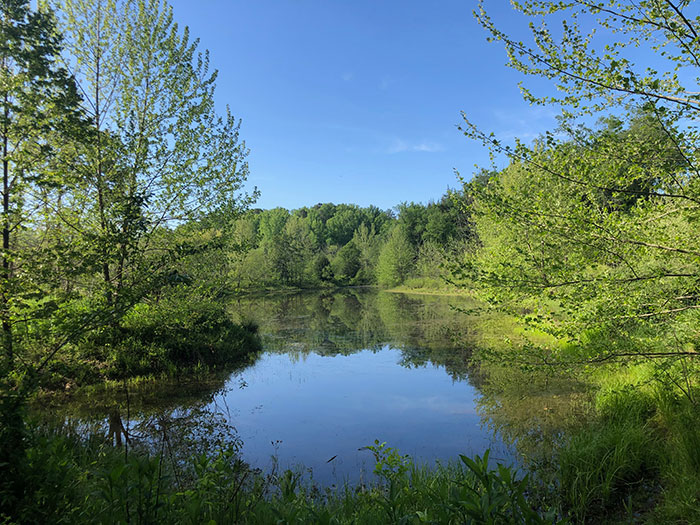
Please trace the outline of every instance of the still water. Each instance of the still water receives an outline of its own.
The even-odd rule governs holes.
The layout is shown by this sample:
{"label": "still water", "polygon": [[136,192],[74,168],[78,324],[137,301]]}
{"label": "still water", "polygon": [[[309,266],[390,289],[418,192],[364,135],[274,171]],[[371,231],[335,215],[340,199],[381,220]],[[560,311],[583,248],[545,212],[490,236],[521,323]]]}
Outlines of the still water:
{"label": "still water", "polygon": [[[379,440],[425,464],[456,459],[459,454],[481,454],[490,447],[492,457],[509,464],[515,463],[515,453],[503,442],[487,418],[476,412],[480,400],[479,379],[470,368],[470,358],[475,338],[469,315],[463,312],[471,306],[465,298],[396,294],[367,289],[349,289],[341,291],[304,293],[241,299],[230,306],[233,315],[243,319],[252,319],[259,323],[264,348],[249,364],[225,376],[206,381],[183,382],[131,393],[129,414],[124,414],[123,399],[119,401],[121,416],[136,435],[156,440],[163,429],[186,428],[189,442],[208,439],[219,444],[228,440],[235,441],[244,460],[263,470],[294,468],[303,469],[316,482],[327,485],[370,478],[374,461],[371,453],[363,448]],[[83,427],[104,432],[114,400],[102,404],[93,398],[88,409],[75,411]],[[92,427],[87,413],[93,417]]]}
{"label": "still water", "polygon": [[244,380],[246,387],[229,390],[217,401],[230,408],[231,418],[243,442],[243,456],[251,464],[269,469],[272,456],[277,457],[281,467],[303,466],[312,469],[314,479],[326,481],[335,477],[352,478],[372,468],[371,453],[360,449],[378,439],[423,462],[453,459],[460,453],[471,455],[491,447],[506,455],[498,439],[484,429],[475,408],[478,391],[466,381],[453,380],[442,366],[429,363],[409,368],[402,363],[401,351],[388,344],[378,350],[361,350],[351,355],[324,356],[312,353],[301,357],[288,354],[265,353],[255,365],[236,376],[233,381]]}

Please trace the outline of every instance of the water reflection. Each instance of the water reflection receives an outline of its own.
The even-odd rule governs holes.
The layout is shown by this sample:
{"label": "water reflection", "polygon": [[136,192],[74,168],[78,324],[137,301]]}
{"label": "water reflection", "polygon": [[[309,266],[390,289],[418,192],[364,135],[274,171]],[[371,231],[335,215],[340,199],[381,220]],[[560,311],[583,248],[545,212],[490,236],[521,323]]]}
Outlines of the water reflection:
{"label": "water reflection", "polygon": [[536,371],[525,372],[512,368],[505,371],[492,368],[487,381],[482,384],[477,405],[478,411],[489,428],[500,435],[505,442],[515,445],[522,463],[534,468],[555,463],[557,459],[551,455],[566,437],[569,432],[581,426],[589,413],[589,387],[564,373],[548,374]]}
{"label": "water reflection", "polygon": [[[443,368],[432,364],[411,368],[401,366],[401,352],[388,346],[381,348],[331,357],[314,353],[297,354],[267,353],[251,368],[243,372],[248,387],[241,390],[230,390],[224,398],[227,406],[234,408],[233,419],[243,442],[243,457],[252,464],[268,470],[276,461],[283,468],[299,465],[312,469],[316,480],[327,481],[335,476],[356,481],[362,470],[371,471],[371,455],[359,449],[379,439],[424,462],[453,459],[460,453],[470,454],[481,453],[487,448],[496,448],[505,461],[512,456],[482,424],[476,409],[477,390],[466,382],[453,381]],[[335,456],[332,466],[326,462]]]}
{"label": "water reflection", "polygon": [[474,323],[455,307],[467,308],[471,303],[468,298],[424,295],[413,295],[379,292],[369,289],[347,289],[339,292],[306,293],[245,299],[237,302],[232,309],[237,315],[257,321],[264,336],[265,348],[269,352],[302,354],[311,352],[321,355],[347,355],[363,350],[377,350],[387,345],[402,351],[402,364],[408,366],[423,365],[429,362],[443,364],[455,378],[466,379],[469,371],[469,359],[476,330]]}
{"label": "water reflection", "polygon": [[422,462],[454,459],[459,454],[481,454],[490,447],[493,457],[507,463],[514,463],[514,453],[504,441],[520,446],[527,441],[516,437],[516,430],[526,436],[532,429],[519,427],[520,415],[528,410],[526,404],[506,399],[494,383],[485,384],[470,363],[471,350],[481,342],[481,321],[458,310],[471,306],[466,298],[395,294],[366,289],[348,289],[341,291],[270,295],[241,299],[231,304],[232,315],[259,323],[265,350],[236,371],[132,387],[127,391],[112,390],[76,400],[56,413],[84,434],[102,434],[118,445],[124,443],[124,436],[155,448],[168,445],[173,461],[227,444],[239,450],[245,462],[264,470],[299,466],[311,470],[315,481],[325,484],[362,480],[373,467],[371,456],[363,447],[379,439]]}
{"label": "water reflection", "polygon": [[244,390],[230,389],[224,398],[228,406],[235,407],[235,425],[244,443],[243,456],[254,465],[269,469],[275,463],[284,468],[300,464],[312,470],[315,479],[323,482],[359,479],[372,468],[371,456],[360,448],[380,439],[423,462],[454,459],[459,454],[481,454],[488,447],[495,449],[494,456],[511,463],[514,456],[490,430],[482,426],[476,405],[479,393],[470,381],[470,358],[475,329],[464,314],[453,307],[469,307],[466,298],[396,294],[355,289],[339,292],[299,294],[243,300],[234,305],[235,314],[254,319],[261,325],[265,352],[256,364],[233,377],[245,379],[247,386]]}

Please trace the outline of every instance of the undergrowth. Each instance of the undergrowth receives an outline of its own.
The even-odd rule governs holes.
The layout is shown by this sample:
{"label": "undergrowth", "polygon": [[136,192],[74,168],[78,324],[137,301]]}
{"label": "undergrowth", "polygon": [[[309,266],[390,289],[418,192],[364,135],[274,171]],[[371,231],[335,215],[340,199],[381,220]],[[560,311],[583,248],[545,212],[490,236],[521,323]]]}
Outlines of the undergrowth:
{"label": "undergrowth", "polygon": [[117,448],[98,440],[84,441],[34,428],[22,467],[21,497],[10,500],[3,497],[0,521],[11,523],[240,523],[260,524],[279,523],[354,524],[391,523],[417,524],[481,523],[502,524],[515,523],[540,524],[557,522],[556,512],[533,508],[528,498],[529,479],[502,465],[491,466],[487,452],[483,457],[461,457],[459,462],[427,468],[414,465],[412,461],[384,443],[377,442],[367,448],[376,456],[375,482],[368,485],[348,486],[338,489],[323,489],[303,483],[301,474],[290,471],[265,475],[253,470],[240,460],[234,447],[219,449],[211,454],[202,453],[174,466],[164,453],[149,454],[135,449]]}
{"label": "undergrowth", "polygon": [[215,368],[238,362],[247,355],[261,349],[257,323],[249,320],[236,323],[223,304],[212,301],[182,300],[163,300],[156,303],[141,303],[132,308],[117,325],[104,327],[86,336],[51,362],[41,379],[41,387],[47,390],[58,390],[142,376],[152,376],[175,375],[193,367]]}
{"label": "undergrowth", "polygon": [[576,521],[582,523],[700,523],[700,410],[691,391],[684,391],[654,375],[655,366],[645,363],[627,365],[599,374],[594,403],[595,419],[572,434],[558,452],[559,470],[556,474],[563,506]]}

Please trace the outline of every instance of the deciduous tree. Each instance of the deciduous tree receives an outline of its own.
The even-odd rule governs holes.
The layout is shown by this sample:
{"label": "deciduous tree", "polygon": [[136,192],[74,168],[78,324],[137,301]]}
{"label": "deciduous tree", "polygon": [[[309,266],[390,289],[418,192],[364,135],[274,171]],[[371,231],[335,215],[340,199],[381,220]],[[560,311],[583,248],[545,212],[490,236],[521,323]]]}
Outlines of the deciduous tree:
{"label": "deciduous tree", "polygon": [[18,237],[32,220],[36,228],[41,228],[41,217],[38,211],[53,188],[61,185],[65,172],[56,172],[51,162],[57,147],[65,136],[78,132],[81,122],[77,109],[78,99],[75,85],[66,71],[58,65],[60,40],[56,34],[54,20],[49,12],[31,10],[27,0],[6,0],[0,6],[0,155],[2,166],[2,215],[0,228],[2,232],[2,268],[0,272],[0,318],[2,325],[3,356],[11,367],[14,347],[13,326],[21,312],[30,307],[29,297],[39,292],[36,268],[29,267],[32,260],[26,246],[18,247]]}
{"label": "deciduous tree", "polygon": [[[546,325],[593,349],[598,360],[634,353],[653,356],[670,352],[668,345],[660,350],[647,336],[663,330],[676,355],[694,355],[697,338],[690,327],[697,321],[700,244],[696,226],[700,211],[700,190],[697,163],[700,136],[694,124],[700,111],[699,95],[685,85],[700,81],[700,19],[692,2],[652,1],[631,3],[608,0],[603,2],[515,2],[514,7],[532,21],[530,44],[503,33],[482,6],[476,16],[496,40],[505,44],[511,66],[525,73],[550,79],[558,89],[555,94],[538,95],[523,87],[528,102],[562,106],[561,126],[528,146],[521,143],[509,145],[465,119],[463,131],[509,159],[510,165],[487,183],[475,184],[478,231],[484,247],[471,270],[476,281],[489,284],[487,296],[522,304],[525,298],[549,298],[560,304],[569,322],[550,322]],[[590,116],[604,117],[602,125],[591,129]],[[541,313],[551,311],[552,303],[544,303]]]}
{"label": "deciduous tree", "polygon": [[208,55],[199,51],[197,41],[191,41],[187,29],[181,30],[173,20],[172,9],[164,0],[67,0],[57,4],[62,12],[60,27],[68,39],[66,65],[72,67],[85,99],[84,107],[95,127],[96,139],[83,150],[82,172],[84,184],[75,188],[74,201],[87,204],[69,219],[91,242],[102,277],[106,301],[117,306],[130,304],[160,285],[172,270],[172,261],[180,248],[161,242],[168,237],[157,232],[187,221],[196,221],[215,213],[227,213],[244,208],[251,200],[240,191],[248,173],[246,145],[239,138],[240,125],[227,108],[223,116],[218,115],[214,101],[216,72],[210,71]]}

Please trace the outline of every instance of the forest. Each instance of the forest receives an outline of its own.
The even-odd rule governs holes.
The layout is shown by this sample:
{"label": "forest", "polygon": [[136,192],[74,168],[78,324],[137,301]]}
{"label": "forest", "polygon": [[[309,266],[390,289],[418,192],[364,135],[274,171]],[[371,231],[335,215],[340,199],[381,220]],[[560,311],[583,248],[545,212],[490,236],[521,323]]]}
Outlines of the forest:
{"label": "forest", "polygon": [[268,210],[251,210],[233,223],[233,245],[246,247],[233,255],[228,282],[241,290],[264,287],[277,288],[286,286],[312,288],[321,286],[376,285],[391,287],[402,285],[439,287],[442,283],[441,276],[449,274],[448,262],[467,248],[474,235],[468,199],[463,193],[449,192],[438,202],[426,204],[404,203],[391,210],[382,211],[372,206],[364,208],[353,205],[327,203],[290,211],[280,208]]}
{"label": "forest", "polygon": [[[700,520],[700,416],[697,348],[700,343],[700,181],[697,119],[700,112],[700,15],[692,1],[512,2],[514,10],[531,23],[528,42],[504,32],[481,1],[474,14],[489,40],[506,49],[508,66],[523,74],[522,94],[527,102],[559,110],[558,126],[532,140],[505,141],[463,112],[459,133],[490,150],[493,163],[463,177],[437,200],[401,203],[391,210],[347,204],[320,203],[292,210],[254,208],[258,190],[246,190],[249,150],[233,107],[218,113],[215,103],[217,72],[210,68],[208,52],[176,22],[167,0],[39,0],[3,0],[0,8],[0,154],[2,158],[0,280],[0,521],[7,523],[694,523]],[[452,370],[477,370],[486,412],[505,434],[522,425],[522,403],[571,380],[583,393],[584,416],[551,442],[539,438],[544,416],[528,420],[514,441],[527,459],[521,468],[493,464],[487,453],[425,468],[380,441],[366,447],[376,460],[376,484],[331,490],[304,486],[291,470],[267,477],[244,463],[234,446],[223,443],[180,459],[176,470],[157,450],[81,437],[68,429],[44,424],[37,415],[43,402],[95,387],[122,391],[164,377],[204,376],[230,370],[262,351],[258,323],[231,313],[230,301],[257,294],[354,287],[466,295],[479,305],[462,315],[499,315],[499,336],[451,335],[469,349],[469,355],[435,355]],[[554,88],[550,91],[528,88],[529,76]]]}

